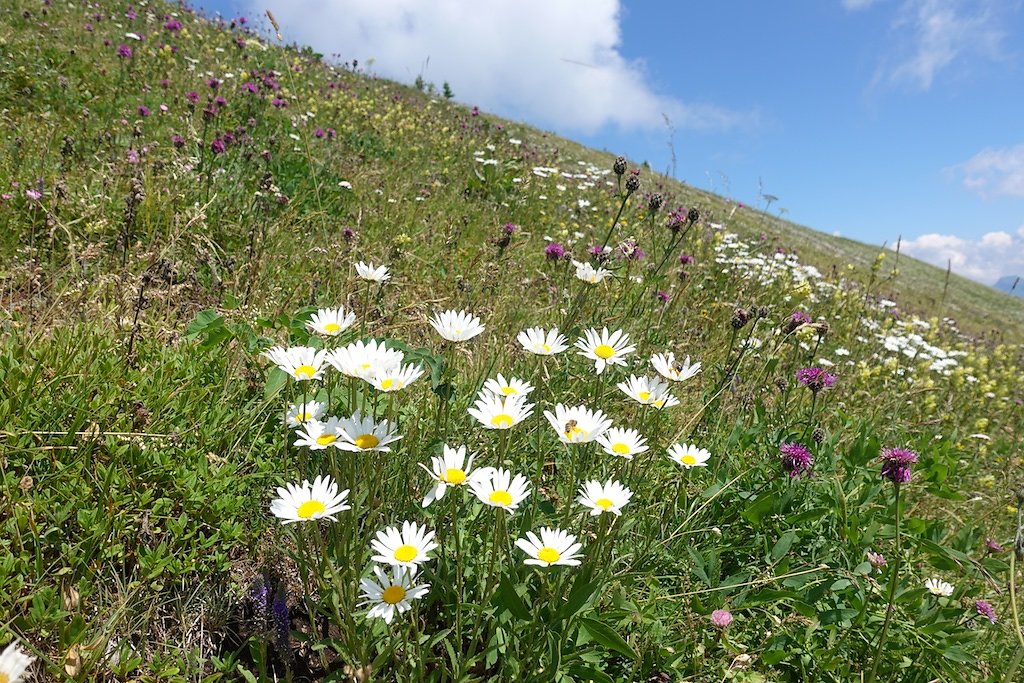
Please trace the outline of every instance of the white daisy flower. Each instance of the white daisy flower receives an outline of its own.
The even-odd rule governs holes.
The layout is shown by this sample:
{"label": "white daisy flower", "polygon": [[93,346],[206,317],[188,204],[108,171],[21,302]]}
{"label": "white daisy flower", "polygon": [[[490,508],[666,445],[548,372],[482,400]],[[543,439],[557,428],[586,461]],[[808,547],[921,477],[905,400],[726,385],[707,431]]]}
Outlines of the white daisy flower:
{"label": "white daisy flower", "polygon": [[384,371],[375,375],[367,381],[380,391],[387,392],[397,391],[406,387],[424,374],[424,370],[420,365],[407,364],[400,367],[395,367]]}
{"label": "white daisy flower", "polygon": [[357,274],[361,279],[379,283],[383,283],[391,278],[388,267],[384,265],[376,267],[371,264],[367,264],[361,261],[355,265]]}
{"label": "white daisy flower", "polygon": [[534,405],[521,396],[499,396],[489,392],[479,392],[474,407],[468,409],[468,413],[482,424],[486,429],[508,429],[521,422],[532,414]]}
{"label": "white daisy flower", "polygon": [[645,439],[637,430],[612,427],[603,434],[596,437],[595,441],[602,446],[606,453],[615,456],[630,459],[635,455],[642,453],[648,450]]}
{"label": "white daisy flower", "polygon": [[601,410],[591,411],[585,406],[566,407],[562,404],[556,404],[554,414],[550,410],[543,413],[559,436],[559,440],[567,444],[591,442],[603,434],[611,425],[611,420],[607,418]]}
{"label": "white daisy flower", "polygon": [[653,406],[657,408],[671,407],[679,404],[678,400],[668,392],[669,387],[668,383],[656,378],[640,377],[632,375],[626,381],[618,383],[617,387],[628,396],[639,403]]}
{"label": "white daisy flower", "polygon": [[681,382],[693,377],[700,372],[701,367],[701,363],[697,362],[692,364],[689,355],[682,362],[677,362],[673,353],[670,352],[666,354],[656,354],[652,355],[650,362],[657,372],[667,379],[676,382]]}
{"label": "white daisy flower", "polygon": [[925,581],[925,588],[933,595],[939,597],[950,597],[954,591],[954,586],[940,579],[934,578],[930,578]]}
{"label": "white daisy flower", "polygon": [[476,316],[463,311],[448,310],[436,314],[428,320],[430,324],[440,336],[449,341],[456,342],[464,341],[476,336],[484,331],[484,327]]}
{"label": "white daisy flower", "polygon": [[600,282],[611,275],[611,271],[600,267],[595,269],[589,262],[581,262],[574,259],[572,262],[576,269],[575,275],[578,279],[591,284],[595,284]]}
{"label": "white daisy flower", "polygon": [[405,356],[401,351],[386,347],[384,343],[372,339],[365,343],[360,340],[343,347],[328,352],[325,357],[326,361],[345,376],[363,379],[368,381],[376,375],[387,373],[401,366]]}
{"label": "white daisy flower", "polygon": [[326,352],[309,347],[293,347],[285,348],[274,346],[261,354],[266,357],[294,379],[298,381],[304,381],[322,378],[324,364]]}
{"label": "white daisy flower", "polygon": [[278,497],[270,503],[270,513],[283,520],[283,524],[327,518],[336,521],[335,514],[352,508],[345,503],[350,490],[345,490],[339,493],[337,484],[327,475],[317,476],[312,485],[306,480],[299,484],[288,484],[284,487],[277,487]]}
{"label": "white daisy flower", "polygon": [[306,324],[309,330],[315,333],[331,337],[336,336],[353,325],[356,319],[354,312],[346,312],[344,307],[319,309]]}
{"label": "white daisy flower", "polygon": [[707,449],[700,448],[695,445],[679,444],[673,444],[667,451],[668,456],[678,464],[687,469],[697,466],[705,466],[710,457],[710,453]]}
{"label": "white daisy flower", "polygon": [[568,349],[567,339],[556,328],[546,331],[541,327],[523,329],[516,338],[526,351],[538,355],[553,355]]}
{"label": "white daisy flower", "polygon": [[34,659],[23,651],[19,643],[15,641],[9,644],[0,656],[0,681],[7,683],[18,683]]}
{"label": "white daisy flower", "polygon": [[483,389],[499,396],[525,396],[532,392],[534,387],[523,380],[511,376],[507,381],[500,372],[496,378],[488,379],[484,384]]}
{"label": "white daisy flower", "polygon": [[585,330],[585,338],[578,339],[575,344],[580,350],[579,354],[585,357],[595,361],[597,375],[601,374],[608,364],[625,365],[624,357],[634,351],[636,347],[630,344],[629,335],[618,329],[610,334],[606,327],[599,333],[594,329]]}
{"label": "white daisy flower", "polygon": [[329,417],[326,422],[315,419],[306,421],[296,433],[297,437],[295,446],[305,446],[313,450],[322,450],[331,447],[340,447],[340,440],[343,434],[341,420],[336,417]]}
{"label": "white daisy flower", "polygon": [[482,470],[480,475],[472,478],[469,484],[474,494],[484,503],[491,506],[503,508],[510,513],[515,510],[522,501],[530,495],[529,483],[526,477],[520,474],[513,477],[509,471],[501,468],[486,468],[486,471]]}
{"label": "white daisy flower", "polygon": [[428,559],[428,554],[439,546],[433,541],[435,532],[424,527],[420,527],[414,522],[404,521],[400,530],[396,527],[389,527],[377,533],[375,539],[371,541],[371,547],[377,554],[372,557],[372,561],[392,565],[411,568]]}
{"label": "white daisy flower", "polygon": [[422,463],[418,463],[432,478],[437,484],[427,493],[421,505],[426,508],[433,502],[442,498],[449,486],[457,486],[468,485],[472,476],[478,476],[483,470],[471,470],[475,454],[470,454],[467,459],[465,446],[454,449],[444,443],[442,457],[431,457],[431,469]]}
{"label": "white daisy flower", "polygon": [[610,512],[616,515],[621,515],[621,508],[627,504],[632,496],[632,492],[617,481],[609,480],[603,484],[595,479],[587,482],[580,488],[577,501],[591,510],[590,515],[597,516],[604,512]]}
{"label": "white daisy flower", "polygon": [[387,445],[403,438],[396,431],[396,426],[386,419],[375,424],[372,417],[365,417],[357,410],[351,417],[341,420],[339,424],[339,435],[337,445],[338,449],[355,452],[370,451],[390,452],[391,448]]}
{"label": "white daisy flower", "polygon": [[291,428],[296,428],[311,420],[317,420],[325,414],[326,404],[315,401],[308,401],[302,404],[290,404],[283,422]]}
{"label": "white daisy flower", "polygon": [[530,530],[525,539],[521,538],[515,541],[515,545],[529,555],[529,559],[524,560],[525,564],[547,567],[554,565],[578,566],[581,562],[578,558],[581,544],[576,542],[576,536],[555,528],[546,528],[540,528],[540,538]]}
{"label": "white daisy flower", "polygon": [[411,609],[411,601],[426,595],[430,588],[429,584],[412,584],[417,568],[393,567],[390,577],[379,565],[373,565],[373,571],[377,580],[369,577],[361,579],[360,587],[365,599],[363,605],[373,604],[366,618],[381,618],[389,625],[396,614],[401,614]]}

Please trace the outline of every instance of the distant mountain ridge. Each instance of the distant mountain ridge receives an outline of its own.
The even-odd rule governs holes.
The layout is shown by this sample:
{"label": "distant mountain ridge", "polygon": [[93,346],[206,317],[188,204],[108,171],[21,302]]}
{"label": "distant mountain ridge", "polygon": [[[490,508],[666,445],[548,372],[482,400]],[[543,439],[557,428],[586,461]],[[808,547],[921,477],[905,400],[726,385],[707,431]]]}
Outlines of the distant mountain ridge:
{"label": "distant mountain ridge", "polygon": [[1008,275],[1000,278],[993,286],[996,289],[1020,298],[1024,298],[1024,277],[1012,275]]}

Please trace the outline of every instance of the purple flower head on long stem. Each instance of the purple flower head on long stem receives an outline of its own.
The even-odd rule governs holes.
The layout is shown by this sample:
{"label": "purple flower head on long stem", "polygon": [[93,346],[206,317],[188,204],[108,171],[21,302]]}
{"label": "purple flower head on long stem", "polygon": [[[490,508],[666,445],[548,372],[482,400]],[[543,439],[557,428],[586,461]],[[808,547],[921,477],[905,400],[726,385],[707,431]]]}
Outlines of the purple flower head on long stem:
{"label": "purple flower head on long stem", "polygon": [[811,453],[807,447],[797,443],[781,443],[780,448],[781,460],[783,470],[788,474],[790,478],[796,479],[813,476],[812,471],[814,461]]}
{"label": "purple flower head on long stem", "polygon": [[557,261],[566,258],[566,252],[564,247],[560,243],[552,242],[545,247],[545,255],[548,260]]}
{"label": "purple flower head on long stem", "polygon": [[992,624],[996,624],[997,618],[994,609],[990,603],[980,599],[975,602],[975,609],[978,614],[986,618]]}
{"label": "purple flower head on long stem", "polygon": [[897,485],[911,481],[911,465],[918,462],[918,454],[908,449],[900,448],[887,448],[882,450],[880,457],[882,461],[881,476],[891,481]]}
{"label": "purple flower head on long stem", "polygon": [[809,367],[798,370],[796,374],[796,379],[800,384],[808,387],[815,394],[819,393],[823,389],[832,387],[835,383],[837,379],[836,375],[818,367]]}

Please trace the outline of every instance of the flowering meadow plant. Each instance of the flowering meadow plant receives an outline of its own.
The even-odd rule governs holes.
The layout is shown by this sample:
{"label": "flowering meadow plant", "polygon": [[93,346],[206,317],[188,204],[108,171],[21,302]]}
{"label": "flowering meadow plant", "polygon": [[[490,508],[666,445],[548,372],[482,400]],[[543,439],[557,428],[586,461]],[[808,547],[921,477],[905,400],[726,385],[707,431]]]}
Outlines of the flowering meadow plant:
{"label": "flowering meadow plant", "polygon": [[[287,46],[290,16],[213,16],[180,3],[14,1],[0,13],[0,106],[8,133],[0,160],[0,418],[0,680],[671,681],[1015,681],[1024,678],[1019,571],[1024,552],[1024,491],[1018,497],[1024,377],[1024,306],[899,255],[803,230],[771,212],[697,190],[636,162],[592,150],[484,112],[460,82],[403,84],[376,77],[373,63]],[[637,105],[610,88],[625,113]]]}

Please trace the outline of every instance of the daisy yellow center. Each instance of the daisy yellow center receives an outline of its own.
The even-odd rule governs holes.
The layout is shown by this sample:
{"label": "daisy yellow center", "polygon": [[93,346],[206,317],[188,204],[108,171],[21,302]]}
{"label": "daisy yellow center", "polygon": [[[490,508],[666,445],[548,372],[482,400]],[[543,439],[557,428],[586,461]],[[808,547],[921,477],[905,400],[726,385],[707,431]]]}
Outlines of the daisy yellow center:
{"label": "daisy yellow center", "polygon": [[542,547],[537,553],[537,559],[547,563],[554,563],[559,560],[561,556],[560,552],[553,548],[549,547]]}
{"label": "daisy yellow center", "polygon": [[629,446],[623,443],[615,443],[612,447],[612,451],[617,454],[622,455],[629,454],[630,450]]}
{"label": "daisy yellow center", "polygon": [[448,468],[445,473],[443,480],[447,483],[453,485],[458,485],[463,483],[466,479],[467,475],[462,469],[456,468]]}
{"label": "daisy yellow center", "polygon": [[575,441],[577,436],[582,436],[584,439],[587,435],[589,433],[576,425],[569,430],[566,431],[566,435],[569,441]]}
{"label": "daisy yellow center", "polygon": [[316,369],[313,366],[306,364],[295,367],[294,373],[295,377],[309,379],[316,373]]}
{"label": "daisy yellow center", "polygon": [[361,449],[368,449],[376,447],[380,442],[379,438],[372,434],[364,434],[355,438],[354,441],[355,445]]}
{"label": "daisy yellow center", "polygon": [[406,591],[401,585],[391,585],[382,592],[381,597],[382,601],[390,605],[395,605],[402,601],[406,595]]}
{"label": "daisy yellow center", "polygon": [[650,399],[651,395],[651,393],[647,391],[641,391],[637,394],[641,401],[646,401]]}
{"label": "daisy yellow center", "polygon": [[296,511],[297,516],[302,519],[310,519],[315,515],[325,513],[326,507],[322,501],[316,500],[308,500],[299,505]]}
{"label": "daisy yellow center", "polygon": [[317,443],[322,446],[327,446],[333,444],[337,439],[336,435],[332,434],[323,434],[315,439]]}
{"label": "daisy yellow center", "polygon": [[491,419],[491,424],[496,427],[503,428],[511,427],[514,421],[511,415],[503,413],[495,415]]}
{"label": "daisy yellow center", "polygon": [[311,419],[312,417],[311,413],[307,412],[301,412],[296,414],[295,419],[298,422],[304,422]]}
{"label": "daisy yellow center", "polygon": [[597,346],[594,350],[595,355],[602,359],[606,360],[612,357],[615,353],[614,348],[606,344],[602,344]]}
{"label": "daisy yellow center", "polygon": [[697,458],[693,455],[688,453],[683,455],[680,459],[682,463],[688,465],[692,465],[696,464]]}
{"label": "daisy yellow center", "polygon": [[598,499],[594,501],[595,506],[599,507],[603,510],[607,511],[609,509],[614,506],[613,501],[608,498],[603,497]]}
{"label": "daisy yellow center", "polygon": [[551,352],[551,348],[548,344],[544,343],[540,345],[544,353],[549,353]]}
{"label": "daisy yellow center", "polygon": [[510,395],[516,395],[518,392],[512,386],[506,386],[501,388],[501,393],[507,396]]}
{"label": "daisy yellow center", "polygon": [[653,404],[655,407],[660,408],[664,406],[665,402],[664,400],[660,399],[655,401],[654,400]]}
{"label": "daisy yellow center", "polygon": [[402,385],[401,382],[392,378],[388,378],[381,381],[381,387],[386,390],[391,389],[401,389]]}
{"label": "daisy yellow center", "polygon": [[490,502],[496,504],[496,505],[507,506],[511,505],[513,499],[510,493],[505,490],[495,490],[490,494],[488,498]]}
{"label": "daisy yellow center", "polygon": [[463,332],[462,329],[455,328],[454,333],[457,337],[458,336],[462,335]]}
{"label": "daisy yellow center", "polygon": [[0,683],[10,683],[10,679],[8,675],[4,672],[0,672]]}
{"label": "daisy yellow center", "polygon": [[410,562],[418,555],[418,551],[416,547],[408,544],[405,544],[398,547],[394,552],[394,558],[400,562]]}
{"label": "daisy yellow center", "polygon": [[371,365],[371,363],[362,363],[360,367],[363,371],[370,369]]}
{"label": "daisy yellow center", "polygon": [[336,333],[340,331],[342,327],[338,323],[334,322],[330,322],[323,326],[323,330],[328,333]]}

